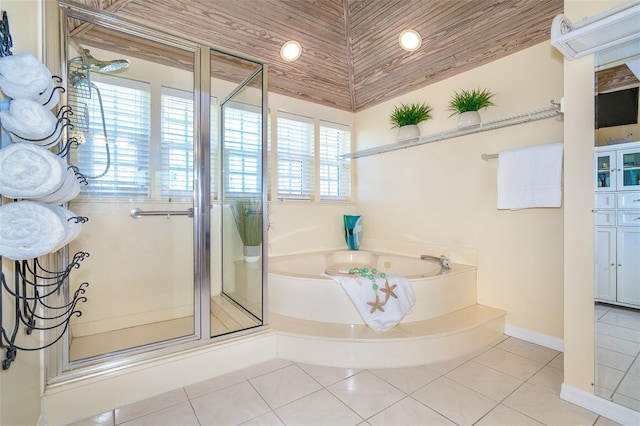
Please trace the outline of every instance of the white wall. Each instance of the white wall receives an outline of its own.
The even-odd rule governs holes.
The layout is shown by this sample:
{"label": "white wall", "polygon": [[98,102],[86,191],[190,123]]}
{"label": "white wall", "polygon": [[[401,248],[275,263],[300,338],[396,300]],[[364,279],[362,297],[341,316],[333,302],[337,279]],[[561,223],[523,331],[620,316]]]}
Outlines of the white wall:
{"label": "white wall", "polygon": [[[532,331],[554,339],[563,338],[563,208],[557,208],[511,211],[497,210],[496,173],[498,160],[482,161],[481,153],[493,154],[508,149],[563,141],[563,123],[561,117],[542,120],[358,159],[358,208],[363,215],[365,238],[406,241],[421,246],[437,245],[455,260],[462,257],[460,248],[477,249],[478,279],[478,303],[507,310],[506,325]],[[459,89],[487,88],[495,93],[494,102],[496,106],[480,112],[484,120],[497,119],[548,105],[551,99],[559,101],[563,92],[563,59],[557,51],[546,42],[478,68],[378,105],[356,114],[357,146],[361,149],[395,142],[395,130],[390,130],[388,115],[396,104],[423,101],[432,106],[434,119],[421,124],[422,135],[456,128],[456,118],[446,111],[448,100]]]}

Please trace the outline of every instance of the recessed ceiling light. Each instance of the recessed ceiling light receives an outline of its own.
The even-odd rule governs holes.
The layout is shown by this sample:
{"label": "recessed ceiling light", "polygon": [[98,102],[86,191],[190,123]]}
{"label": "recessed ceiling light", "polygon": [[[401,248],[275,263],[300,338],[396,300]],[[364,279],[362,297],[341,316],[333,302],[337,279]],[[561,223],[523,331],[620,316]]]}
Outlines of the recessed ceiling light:
{"label": "recessed ceiling light", "polygon": [[301,53],[301,45],[297,41],[291,40],[284,43],[281,49],[280,54],[282,58],[286,61],[295,61],[300,57]]}
{"label": "recessed ceiling light", "polygon": [[421,45],[422,41],[420,34],[414,30],[410,29],[402,32],[399,37],[399,42],[402,48],[408,51],[414,51],[418,49]]}

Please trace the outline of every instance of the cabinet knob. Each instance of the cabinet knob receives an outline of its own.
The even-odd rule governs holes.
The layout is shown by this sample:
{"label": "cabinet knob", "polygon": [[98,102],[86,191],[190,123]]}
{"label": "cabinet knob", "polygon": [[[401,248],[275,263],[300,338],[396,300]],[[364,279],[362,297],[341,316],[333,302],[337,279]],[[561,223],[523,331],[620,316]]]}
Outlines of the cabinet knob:
{"label": "cabinet knob", "polygon": [[623,265],[619,264],[618,263],[618,267],[621,267]]}

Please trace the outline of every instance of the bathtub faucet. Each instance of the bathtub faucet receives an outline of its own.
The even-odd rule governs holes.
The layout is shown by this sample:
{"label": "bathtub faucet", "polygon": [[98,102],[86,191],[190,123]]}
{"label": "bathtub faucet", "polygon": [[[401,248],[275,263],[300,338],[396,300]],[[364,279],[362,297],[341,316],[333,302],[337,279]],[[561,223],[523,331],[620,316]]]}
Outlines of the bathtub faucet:
{"label": "bathtub faucet", "polygon": [[428,255],[421,255],[420,258],[422,260],[434,260],[439,261],[441,265],[444,270],[450,270],[451,262],[448,258],[443,255],[439,256],[439,257]]}

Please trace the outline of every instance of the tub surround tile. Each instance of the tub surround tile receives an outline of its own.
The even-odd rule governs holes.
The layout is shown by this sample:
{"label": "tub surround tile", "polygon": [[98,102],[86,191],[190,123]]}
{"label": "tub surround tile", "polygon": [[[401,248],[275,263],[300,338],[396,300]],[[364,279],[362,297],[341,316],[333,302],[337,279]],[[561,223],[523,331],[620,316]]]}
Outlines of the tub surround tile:
{"label": "tub surround tile", "polygon": [[325,389],[322,390],[315,392],[276,410],[275,411],[279,418],[287,425],[294,425],[323,426],[327,425],[338,426],[357,425],[364,420],[333,395]]}
{"label": "tub surround tile", "polygon": [[249,380],[254,387],[271,408],[275,409],[317,391],[321,389],[321,385],[305,372],[298,365],[290,365],[290,366],[259,376]]}

